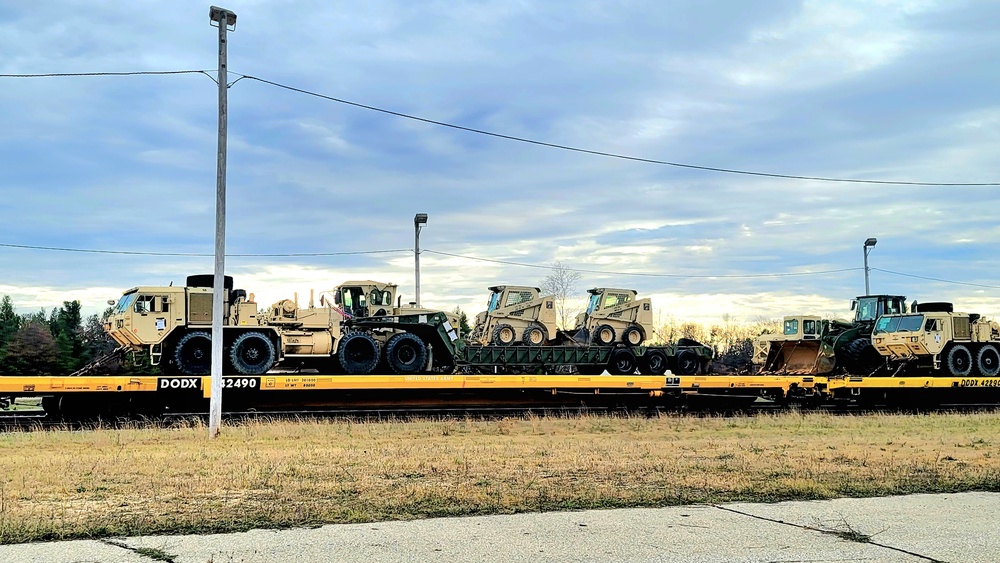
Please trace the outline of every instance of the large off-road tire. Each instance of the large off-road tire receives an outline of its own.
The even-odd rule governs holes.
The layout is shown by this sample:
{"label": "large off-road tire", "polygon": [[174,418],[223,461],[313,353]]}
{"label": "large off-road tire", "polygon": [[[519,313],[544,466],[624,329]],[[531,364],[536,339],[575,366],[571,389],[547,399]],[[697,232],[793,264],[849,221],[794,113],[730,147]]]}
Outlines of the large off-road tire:
{"label": "large off-road tire", "polygon": [[607,324],[603,324],[595,328],[592,334],[593,343],[598,345],[607,346],[612,345],[615,341],[616,332],[615,332],[614,328]]}
{"label": "large off-road tire", "polygon": [[701,363],[698,356],[694,351],[688,350],[681,350],[676,357],[676,373],[683,375],[694,375],[698,373]]}
{"label": "large off-road tire", "polygon": [[385,347],[385,359],[391,371],[396,374],[414,374],[423,371],[427,363],[427,348],[424,342],[417,336],[411,333],[399,333],[390,338]]}
{"label": "large off-road tire", "polygon": [[378,364],[380,357],[380,350],[379,345],[372,335],[366,332],[356,332],[346,335],[341,341],[338,348],[338,359],[345,373],[353,375],[363,375],[372,373]]}
{"label": "large off-road tire", "polygon": [[492,332],[491,341],[492,345],[507,346],[514,344],[516,337],[516,332],[511,325],[504,323],[496,326]]}
{"label": "large off-road tire", "polygon": [[844,363],[843,367],[849,374],[862,376],[877,375],[880,370],[886,366],[884,357],[872,346],[870,338],[866,337],[860,337],[850,342],[842,348],[841,357]]}
{"label": "large off-road tire", "polygon": [[629,325],[622,333],[621,342],[628,346],[640,346],[644,340],[645,342],[645,335],[643,329],[638,325]]}
{"label": "large off-road tire", "polygon": [[946,354],[945,364],[948,371],[951,375],[958,377],[966,377],[972,373],[973,365],[973,358],[970,351],[966,346],[959,344],[955,344],[950,348]]}
{"label": "large off-road tire", "polygon": [[192,331],[181,337],[175,345],[172,356],[174,364],[179,372],[188,375],[204,375],[209,373],[211,369],[211,333],[204,331]]}
{"label": "large off-road tire", "polygon": [[524,329],[522,336],[522,343],[528,346],[541,346],[548,340],[545,328],[542,326],[537,324],[533,324]]}
{"label": "large off-road tire", "polygon": [[985,377],[994,377],[1000,374],[1000,353],[994,345],[990,344],[986,344],[981,348],[977,354],[977,358],[976,365],[981,375]]}
{"label": "large off-road tire", "polygon": [[614,350],[607,368],[608,372],[613,375],[630,375],[635,373],[637,366],[637,361],[635,356],[630,349],[623,348]]}
{"label": "large off-road tire", "polygon": [[243,375],[261,375],[270,370],[276,362],[277,354],[274,344],[265,334],[258,332],[247,332],[237,337],[230,346],[228,355],[230,363],[236,372]]}
{"label": "large off-road tire", "polygon": [[668,360],[667,356],[662,350],[656,349],[647,349],[645,353],[639,359],[639,365],[640,373],[650,375],[663,375],[668,369]]}

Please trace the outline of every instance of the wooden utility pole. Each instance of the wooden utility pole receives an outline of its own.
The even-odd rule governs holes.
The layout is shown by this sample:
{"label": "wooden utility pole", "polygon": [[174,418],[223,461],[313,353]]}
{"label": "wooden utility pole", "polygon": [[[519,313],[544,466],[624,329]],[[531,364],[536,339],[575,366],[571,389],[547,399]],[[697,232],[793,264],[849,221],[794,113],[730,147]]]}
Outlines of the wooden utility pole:
{"label": "wooden utility pole", "polygon": [[209,438],[218,438],[221,429],[222,395],[223,339],[224,303],[229,299],[224,286],[225,244],[227,125],[227,33],[229,26],[235,27],[237,17],[234,12],[214,6],[210,6],[210,21],[219,28],[218,97],[218,148],[215,247],[215,254],[211,340],[211,391],[209,421]]}

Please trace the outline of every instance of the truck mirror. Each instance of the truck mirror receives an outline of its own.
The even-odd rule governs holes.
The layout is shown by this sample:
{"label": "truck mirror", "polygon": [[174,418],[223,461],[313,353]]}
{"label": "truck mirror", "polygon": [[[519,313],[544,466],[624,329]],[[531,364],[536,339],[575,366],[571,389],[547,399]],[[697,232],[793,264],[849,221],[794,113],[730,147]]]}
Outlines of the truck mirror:
{"label": "truck mirror", "polygon": [[857,309],[858,303],[857,299],[852,299],[851,302],[851,310],[853,311]]}

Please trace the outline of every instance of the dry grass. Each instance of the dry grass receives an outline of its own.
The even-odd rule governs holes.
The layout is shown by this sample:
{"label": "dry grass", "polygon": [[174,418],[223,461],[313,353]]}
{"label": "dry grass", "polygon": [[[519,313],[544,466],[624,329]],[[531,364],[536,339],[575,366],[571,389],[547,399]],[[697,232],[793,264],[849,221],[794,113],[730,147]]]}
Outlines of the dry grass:
{"label": "dry grass", "polygon": [[1000,490],[1000,413],[839,416],[791,413],[742,418],[667,416],[648,418],[595,417],[373,422],[319,421],[256,423],[224,428],[223,438],[210,442],[201,423],[174,429],[138,428],[0,434],[0,544],[43,539],[177,532],[231,531],[266,527],[560,509],[660,505],[741,500],[767,501],[965,490]]}

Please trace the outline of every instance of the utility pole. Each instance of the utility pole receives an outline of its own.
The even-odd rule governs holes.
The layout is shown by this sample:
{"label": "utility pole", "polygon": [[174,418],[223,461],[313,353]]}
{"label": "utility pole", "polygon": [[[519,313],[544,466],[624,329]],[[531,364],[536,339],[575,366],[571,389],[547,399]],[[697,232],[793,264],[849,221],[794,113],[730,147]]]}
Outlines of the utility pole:
{"label": "utility pole", "polygon": [[865,284],[865,294],[866,296],[870,295],[869,276],[870,269],[868,263],[868,255],[870,251],[877,243],[877,239],[873,237],[866,239],[863,246],[864,254],[864,262]]}
{"label": "utility pole", "polygon": [[217,26],[219,30],[218,97],[218,146],[214,280],[213,291],[213,305],[211,339],[211,390],[209,420],[209,438],[215,438],[219,436],[221,428],[223,348],[223,326],[224,302],[228,300],[228,295],[224,295],[226,188],[227,124],[227,33],[229,26],[235,27],[237,17],[235,13],[215,6],[210,6],[210,23]]}
{"label": "utility pole", "polygon": [[420,253],[419,246],[419,236],[422,225],[427,224],[428,215],[425,213],[417,213],[414,218],[415,239],[414,246],[415,280],[415,303],[418,308],[421,306],[420,299],[420,272],[419,257]]}

